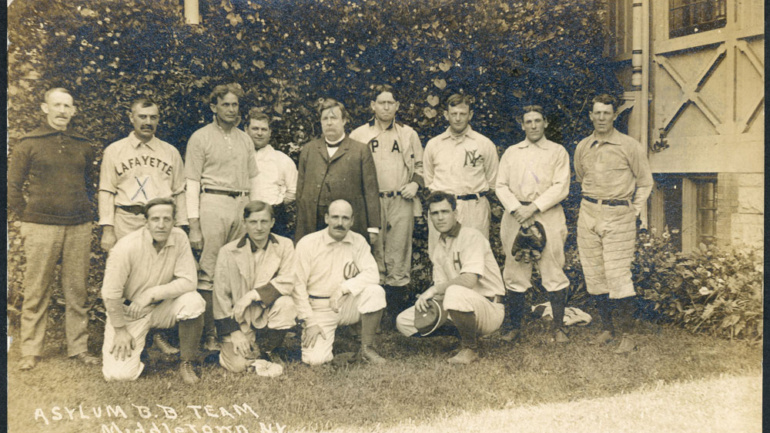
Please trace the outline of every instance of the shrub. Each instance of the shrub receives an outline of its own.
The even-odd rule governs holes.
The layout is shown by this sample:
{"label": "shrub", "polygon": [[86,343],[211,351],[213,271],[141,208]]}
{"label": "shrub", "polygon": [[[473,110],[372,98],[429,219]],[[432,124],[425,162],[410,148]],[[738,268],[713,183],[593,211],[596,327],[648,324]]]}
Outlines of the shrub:
{"label": "shrub", "polygon": [[[621,93],[612,62],[602,57],[605,37],[606,1],[560,0],[496,1],[397,0],[201,1],[202,25],[185,26],[179,0],[29,0],[12,2],[8,8],[8,114],[9,158],[13,158],[14,140],[39,125],[42,94],[49,87],[62,86],[72,90],[78,109],[71,126],[93,140],[100,161],[102,148],[130,132],[127,116],[130,101],[140,95],[151,96],[163,108],[158,136],[177,147],[184,156],[187,138],[213,116],[204,98],[214,85],[237,80],[248,92],[241,102],[244,110],[257,106],[273,117],[274,145],[296,159],[302,145],[321,132],[313,105],[320,96],[333,96],[349,106],[352,118],[349,128],[362,124],[371,116],[366,91],[375,83],[390,82],[400,90],[400,120],[415,127],[423,143],[448,127],[440,113],[447,96],[458,91],[475,96],[473,128],[494,140],[500,153],[525,137],[515,118],[519,107],[534,103],[546,106],[549,113],[548,137],[573,151],[578,139],[591,132],[585,106],[596,92]],[[10,322],[14,325],[21,302],[23,257],[16,216],[9,215],[8,289]],[[423,290],[430,281],[425,221],[418,221],[415,232],[415,291]],[[89,286],[91,304],[101,318],[98,294],[105,257],[98,247],[99,229],[95,227]],[[499,244],[500,205],[493,199],[492,243],[499,261],[502,257]],[[569,222],[574,209],[577,195],[573,194],[566,205]]]}
{"label": "shrub", "polygon": [[760,341],[763,335],[763,251],[746,247],[731,249],[720,249],[702,244],[697,250],[689,254],[678,252],[673,248],[668,231],[664,231],[660,236],[644,232],[638,236],[636,256],[633,265],[634,282],[641,297],[642,313],[646,318],[678,324],[689,330],[727,338]]}

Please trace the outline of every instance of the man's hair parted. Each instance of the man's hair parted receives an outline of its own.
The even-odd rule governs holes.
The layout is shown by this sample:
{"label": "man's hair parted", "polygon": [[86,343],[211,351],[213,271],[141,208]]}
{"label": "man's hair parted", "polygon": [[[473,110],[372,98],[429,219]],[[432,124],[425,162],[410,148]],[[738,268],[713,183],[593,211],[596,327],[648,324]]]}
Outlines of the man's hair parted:
{"label": "man's hair parted", "polygon": [[222,84],[218,85],[213,89],[208,98],[207,103],[216,105],[218,103],[219,99],[224,97],[229,93],[231,93],[240,99],[245,95],[244,91],[241,85],[237,83],[229,83],[227,84]]}
{"label": "man's hair parted", "polygon": [[475,102],[475,98],[469,95],[459,94],[456,93],[450,96],[447,100],[447,108],[452,107],[459,105],[467,105],[471,111]]}
{"label": "man's hair parted", "polygon": [[271,126],[271,120],[270,116],[263,111],[263,109],[256,107],[252,107],[249,111],[246,120],[246,127],[250,126],[252,120],[263,121],[267,122],[269,129]]}
{"label": "man's hair parted", "polygon": [[160,108],[158,104],[155,101],[148,97],[141,97],[134,99],[131,103],[130,108],[132,112],[136,107],[144,108],[150,107],[152,106],[156,106]]}
{"label": "man's hair parted", "polygon": [[376,101],[377,97],[382,93],[391,93],[395,101],[399,100],[395,89],[393,85],[387,84],[377,84],[372,87],[370,93],[370,101]]}
{"label": "man's hair parted", "polygon": [[520,116],[518,118],[519,123],[523,124],[523,119],[524,115],[533,112],[538,113],[542,116],[544,121],[547,121],[547,117],[544,110],[542,106],[538,105],[527,105],[522,107],[522,111]]}
{"label": "man's hair parted", "polygon": [[435,203],[439,203],[446,200],[451,206],[452,210],[456,210],[457,203],[455,196],[446,192],[442,191],[434,191],[428,196],[426,200],[429,210],[430,208],[430,204]]}
{"label": "man's hair parted", "polygon": [[143,213],[145,218],[149,218],[149,210],[153,207],[159,205],[168,205],[172,206],[173,211],[172,212],[173,215],[176,215],[176,207],[174,199],[170,197],[159,197],[152,199],[145,204]]}
{"label": "man's hair parted", "polygon": [[343,103],[340,102],[335,99],[331,98],[319,98],[317,106],[317,111],[320,117],[325,110],[330,109],[335,107],[339,107],[342,115],[343,119],[347,121],[350,120],[350,116],[348,112]]}
{"label": "man's hair parted", "polygon": [[592,99],[591,111],[593,111],[594,104],[599,103],[607,105],[612,105],[613,111],[617,111],[618,107],[618,99],[612,95],[606,93],[598,95]]}
{"label": "man's hair parted", "polygon": [[244,219],[248,218],[251,214],[256,212],[260,212],[267,209],[271,218],[274,218],[274,211],[272,205],[258,200],[248,202],[244,208],[243,215]]}

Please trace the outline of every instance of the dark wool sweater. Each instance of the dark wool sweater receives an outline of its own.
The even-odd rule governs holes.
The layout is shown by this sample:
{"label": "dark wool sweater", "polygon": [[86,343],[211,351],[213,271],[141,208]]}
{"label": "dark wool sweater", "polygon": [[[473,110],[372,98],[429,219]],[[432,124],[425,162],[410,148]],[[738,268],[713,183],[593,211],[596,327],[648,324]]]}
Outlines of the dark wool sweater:
{"label": "dark wool sweater", "polygon": [[[14,148],[9,163],[7,196],[9,208],[17,212],[25,222],[54,225],[75,225],[93,221],[93,213],[87,190],[93,189],[93,181],[91,175],[95,158],[95,152],[86,138],[72,131],[59,131],[46,124],[23,136]],[[26,201],[22,191],[25,181],[29,181]]]}

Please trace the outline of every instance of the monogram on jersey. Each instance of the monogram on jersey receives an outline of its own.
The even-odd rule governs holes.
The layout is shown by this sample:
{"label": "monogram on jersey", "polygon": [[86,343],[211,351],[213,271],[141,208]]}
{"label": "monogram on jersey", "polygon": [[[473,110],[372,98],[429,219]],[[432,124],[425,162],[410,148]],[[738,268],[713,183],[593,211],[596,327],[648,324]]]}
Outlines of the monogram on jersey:
{"label": "monogram on jersey", "polygon": [[360,272],[360,271],[355,263],[351,261],[352,262],[347,262],[344,267],[344,271],[343,271],[345,280],[348,280],[357,276]]}
{"label": "monogram on jersey", "polygon": [[[379,148],[379,141],[376,139],[372,139],[370,142],[371,149],[372,153],[376,153],[376,149]],[[400,147],[397,141],[395,140],[394,139],[391,151],[392,152],[399,152],[400,154]]]}
{"label": "monogram on jersey", "polygon": [[477,149],[471,150],[465,150],[465,157],[464,166],[469,166],[476,167],[477,163],[483,162],[483,155],[477,155]]}
{"label": "monogram on jersey", "polygon": [[459,271],[462,269],[462,263],[460,257],[460,252],[455,252],[454,254],[454,258],[453,263],[455,267],[456,270]]}
{"label": "monogram on jersey", "polygon": [[116,165],[116,167],[121,166],[117,170],[117,175],[120,176],[132,169],[140,167],[151,167],[156,168],[160,171],[170,176],[171,174],[173,166],[158,158],[146,155],[136,157],[132,157],[125,160]]}
{"label": "monogram on jersey", "polygon": [[149,200],[149,198],[145,188],[150,178],[149,176],[146,176],[142,179],[135,177],[136,183],[138,184],[138,188],[132,198],[131,196],[131,201],[133,202],[138,198],[141,193],[145,202]]}

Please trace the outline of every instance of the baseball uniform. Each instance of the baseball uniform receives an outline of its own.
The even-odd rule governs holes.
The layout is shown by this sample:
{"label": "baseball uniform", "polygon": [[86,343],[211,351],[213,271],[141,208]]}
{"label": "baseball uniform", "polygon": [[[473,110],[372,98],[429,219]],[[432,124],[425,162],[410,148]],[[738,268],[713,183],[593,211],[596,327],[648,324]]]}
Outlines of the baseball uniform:
{"label": "baseball uniform", "polygon": [[[356,323],[360,321],[362,315],[379,311],[385,308],[386,304],[384,290],[378,285],[379,274],[376,262],[371,253],[369,245],[362,235],[351,231],[340,241],[336,241],[329,235],[328,230],[324,229],[304,236],[296,245],[296,256],[295,289],[293,294],[299,320],[304,321],[305,328],[316,325],[320,326],[327,338],[318,338],[312,347],[302,349],[302,362],[312,365],[322,364],[333,360],[332,348],[337,327]],[[341,286],[351,292],[342,298],[339,311],[335,312],[330,304],[330,297]]]}
{"label": "baseball uniform", "polygon": [[[476,332],[481,335],[488,335],[500,328],[504,318],[504,307],[501,301],[505,291],[500,271],[491,249],[489,241],[477,229],[463,226],[459,222],[445,235],[439,237],[435,246],[430,252],[434,285],[455,279],[463,273],[475,274],[479,276],[477,283],[471,288],[456,285],[452,285],[447,288],[443,298],[443,309],[461,312],[474,313],[476,321]],[[396,323],[398,329],[404,336],[413,336],[418,332],[414,324],[414,317],[416,308],[412,306],[398,315]]]}
{"label": "baseball uniform", "polygon": [[[205,301],[196,291],[196,267],[187,235],[180,228],[173,228],[163,248],[156,251],[150,231],[146,227],[128,234],[118,241],[109,254],[101,293],[107,312],[103,350],[103,375],[107,381],[136,380],[145,366],[139,359],[144,346],[147,332],[154,328],[171,328],[181,321],[197,318],[205,312]],[[115,328],[124,326],[134,339],[134,348],[127,359],[120,361],[110,353],[114,342]],[[144,315],[136,320],[125,314],[126,304],[146,292],[151,292],[153,301],[144,311]],[[182,360],[191,361],[195,355],[195,350],[191,350],[182,344]]]}
{"label": "baseball uniform", "polygon": [[569,156],[562,146],[543,137],[534,144],[527,139],[508,148],[501,159],[495,191],[505,210],[501,223],[501,237],[503,249],[506,256],[503,277],[506,288],[515,292],[525,292],[531,285],[531,277],[533,264],[516,261],[511,254],[512,245],[521,225],[511,215],[522,206],[533,203],[539,209],[532,217],[532,221],[539,221],[545,230],[547,242],[538,263],[543,285],[550,292],[561,290],[569,286],[569,281],[563,270],[565,262],[564,249],[567,233],[566,219],[560,202],[568,196],[570,173]]}
{"label": "baseball uniform", "polygon": [[127,234],[144,226],[143,205],[154,198],[163,197],[174,197],[176,206],[176,226],[187,225],[186,199],[184,195],[185,185],[184,166],[178,150],[170,144],[155,137],[145,144],[136,136],[135,132],[131,132],[128,136],[111,144],[105,149],[101,164],[99,190],[109,193],[112,203],[99,203],[99,225],[114,225],[116,238],[120,239]]}
{"label": "baseball uniform", "polygon": [[243,207],[249,200],[250,180],[258,175],[252,139],[243,131],[235,127],[226,133],[215,121],[194,132],[189,140],[186,152],[185,174],[187,179],[200,183],[201,189],[199,208],[188,208],[188,218],[199,217],[203,240],[203,249],[201,253],[198,288],[202,290],[211,290],[217,255],[223,245],[243,236],[245,232],[242,222]]}
{"label": "baseball uniform", "polygon": [[[259,247],[246,235],[239,240],[229,243],[222,248],[218,256],[213,288],[214,302],[214,317],[218,333],[222,340],[222,348],[219,359],[220,365],[231,371],[239,372],[245,370],[252,361],[236,353],[229,334],[239,329],[253,342],[256,337],[255,330],[267,328],[275,330],[287,330],[295,325],[296,311],[292,297],[294,278],[294,246],[292,240],[271,233],[264,248]],[[246,309],[241,317],[235,317],[233,310],[236,303],[253,290],[259,294],[260,302],[254,302]]]}
{"label": "baseball uniform", "polygon": [[578,224],[578,249],[588,292],[593,295],[609,294],[611,300],[635,296],[630,267],[634,254],[637,217],[649,195],[653,184],[651,172],[644,148],[638,141],[614,129],[607,140],[601,141],[596,138],[595,133],[582,140],[577,146],[574,159],[576,178],[582,185],[583,199],[581,203]]}
{"label": "baseball uniform", "polygon": [[403,287],[410,282],[412,247],[412,236],[414,225],[414,216],[421,216],[422,209],[418,198],[406,199],[401,196],[401,188],[412,182],[416,182],[419,186],[424,187],[422,160],[423,149],[416,131],[410,127],[394,120],[388,127],[382,130],[373,119],[352,132],[350,138],[367,144],[372,153],[377,173],[381,216],[380,221],[381,232],[372,250],[380,271],[380,280],[383,285]]}
{"label": "baseball uniform", "polygon": [[[499,161],[497,150],[493,142],[469,127],[460,135],[453,134],[449,128],[443,133],[429,140],[426,146],[423,160],[424,166],[425,184],[430,191],[443,191],[455,195],[457,199],[458,221],[469,227],[477,228],[484,236],[489,239],[490,205],[485,195],[495,187]],[[429,250],[434,244],[439,235],[433,226],[429,223]]]}

